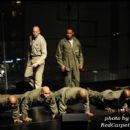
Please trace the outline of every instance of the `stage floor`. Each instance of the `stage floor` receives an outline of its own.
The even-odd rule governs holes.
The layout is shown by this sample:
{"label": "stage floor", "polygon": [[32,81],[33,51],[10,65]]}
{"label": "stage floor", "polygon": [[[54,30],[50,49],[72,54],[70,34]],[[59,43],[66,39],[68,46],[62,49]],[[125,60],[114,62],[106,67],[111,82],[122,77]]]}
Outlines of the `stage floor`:
{"label": "stage floor", "polygon": [[[121,114],[119,113],[109,113],[103,110],[99,109],[95,106],[91,105],[91,112],[95,113],[94,114],[94,116],[86,122],[68,122],[68,124],[66,125],[62,125],[65,123],[60,119],[54,119],[52,120],[50,115],[48,111],[42,106],[40,106],[34,107],[29,110],[29,114],[31,118],[32,116],[33,121],[29,123],[15,124],[13,122],[11,118],[11,113],[9,112],[4,113],[0,113],[0,130],[66,130],[70,129],[75,130],[96,130],[94,129],[103,130],[109,129],[109,130],[118,128],[119,129],[130,129],[130,113]],[[0,93],[3,94],[7,93],[10,94],[18,94],[23,93],[29,90],[31,90],[29,86],[28,87],[26,83],[20,83],[15,86],[11,87],[10,88],[8,91],[5,91],[5,89],[0,89]]]}
{"label": "stage floor", "polygon": [[130,129],[130,115],[128,112],[127,114],[111,113],[112,114],[105,112],[107,111],[95,109],[95,107],[92,107],[92,110],[94,114],[94,117],[93,117],[86,122],[82,121],[78,122],[78,121],[73,122],[69,121],[67,123],[69,124],[62,125],[67,122],[63,122],[62,119],[51,119],[51,117],[48,111],[46,111],[44,107],[34,107],[29,110],[29,114],[33,119],[33,121],[29,123],[14,124],[11,118],[11,114],[8,112],[0,114],[0,130],[65,130],[69,129],[76,130],[93,130],[97,129],[100,130],[104,130],[109,129],[109,130],[117,128],[122,129],[122,128],[126,129]]}

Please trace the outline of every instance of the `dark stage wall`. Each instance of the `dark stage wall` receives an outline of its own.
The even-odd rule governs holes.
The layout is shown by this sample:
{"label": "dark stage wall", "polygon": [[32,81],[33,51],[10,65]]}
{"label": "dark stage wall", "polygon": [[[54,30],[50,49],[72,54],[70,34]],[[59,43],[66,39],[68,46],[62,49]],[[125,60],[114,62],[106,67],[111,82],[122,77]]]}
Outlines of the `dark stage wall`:
{"label": "dark stage wall", "polygon": [[[15,62],[7,65],[8,71],[8,80],[12,81],[17,80],[21,80],[23,77],[25,61],[26,59],[25,54],[26,50],[26,46],[28,42],[28,37],[32,30],[32,26],[36,24],[41,27],[42,33],[47,41],[48,55],[46,62],[44,77],[43,76],[44,81],[52,82],[53,81],[61,83],[62,79],[58,67],[56,63],[55,54],[56,48],[59,40],[64,37],[67,26],[72,26],[74,29],[77,37],[78,37],[82,44],[85,61],[85,66],[84,71],[81,72],[81,83],[99,81],[111,80],[126,79],[130,78],[130,73],[129,66],[130,68],[129,53],[130,46],[129,43],[129,24],[130,3],[127,1],[121,1],[117,2],[107,1],[106,2],[100,1],[87,1],[89,2],[81,1],[70,1],[72,2],[64,1],[61,2],[57,1],[24,1],[20,4],[16,4],[12,2],[2,2],[1,0],[0,5],[1,14],[0,25],[1,23],[0,30],[1,30],[0,35],[4,36],[6,55],[6,59],[11,60],[12,58]],[[2,65],[3,57],[3,37],[0,37],[0,60]],[[16,58],[22,58],[22,61],[16,61]]]}

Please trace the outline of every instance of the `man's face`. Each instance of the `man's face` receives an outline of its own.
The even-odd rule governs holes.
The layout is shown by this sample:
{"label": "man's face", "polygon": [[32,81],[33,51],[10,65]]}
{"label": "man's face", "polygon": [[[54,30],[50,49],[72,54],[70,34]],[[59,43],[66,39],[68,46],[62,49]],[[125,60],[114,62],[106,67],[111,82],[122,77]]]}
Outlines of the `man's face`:
{"label": "man's face", "polygon": [[50,91],[45,91],[43,94],[45,98],[48,98],[50,95]]}
{"label": "man's face", "polygon": [[8,101],[9,106],[12,108],[16,108],[17,104],[17,102]]}
{"label": "man's face", "polygon": [[46,98],[50,97],[51,93],[50,89],[47,87],[43,87],[41,91],[42,96],[45,98]]}
{"label": "man's face", "polygon": [[40,34],[40,30],[39,27],[33,27],[33,35],[35,38]]}
{"label": "man's face", "polygon": [[49,102],[51,98],[50,94],[51,96],[50,91],[44,91],[42,94],[42,96],[45,102]]}
{"label": "man's face", "polygon": [[67,39],[70,40],[72,39],[74,34],[73,30],[69,29],[67,29],[66,34]]}

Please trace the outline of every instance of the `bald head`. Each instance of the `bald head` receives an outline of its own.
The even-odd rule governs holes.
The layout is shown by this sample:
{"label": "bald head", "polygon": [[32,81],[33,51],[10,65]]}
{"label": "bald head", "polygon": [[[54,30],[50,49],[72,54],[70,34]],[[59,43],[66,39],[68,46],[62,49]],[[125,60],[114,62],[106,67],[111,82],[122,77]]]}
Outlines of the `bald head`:
{"label": "bald head", "polygon": [[78,92],[77,95],[77,99],[81,101],[79,102],[83,102],[86,101],[87,97],[87,93],[88,94],[86,89],[81,88]]}
{"label": "bald head", "polygon": [[124,90],[124,94],[126,98],[130,98],[130,90],[126,88]]}
{"label": "bald head", "polygon": [[86,97],[87,95],[87,90],[82,88],[79,90],[79,95],[82,97]]}
{"label": "bald head", "polygon": [[47,86],[43,86],[41,90],[42,96],[43,94],[45,98],[49,97],[51,93],[51,91],[49,87]]}
{"label": "bald head", "polygon": [[17,103],[17,97],[14,95],[12,95],[8,97],[8,103],[11,107],[15,107]]}
{"label": "bald head", "polygon": [[34,26],[33,29],[33,36],[36,38],[40,33],[40,28],[38,26]]}

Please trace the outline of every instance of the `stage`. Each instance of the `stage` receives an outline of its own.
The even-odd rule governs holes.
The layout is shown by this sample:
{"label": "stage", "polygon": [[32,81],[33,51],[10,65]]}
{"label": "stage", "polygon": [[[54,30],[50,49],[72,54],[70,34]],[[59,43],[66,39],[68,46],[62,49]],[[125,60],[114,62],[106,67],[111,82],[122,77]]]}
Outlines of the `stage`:
{"label": "stage", "polygon": [[[97,110],[95,106],[91,106],[91,110],[94,114],[94,116],[93,117],[88,119],[87,121],[81,118],[80,117],[80,122],[77,115],[75,114],[77,113],[72,113],[75,115],[75,120],[71,118],[65,121],[63,121],[61,117],[61,119],[51,119],[51,117],[48,111],[43,107],[34,107],[29,110],[29,114],[33,119],[33,121],[28,123],[14,124],[11,118],[11,114],[9,112],[3,113],[0,116],[0,129],[3,130],[42,130],[64,130],[70,128],[68,129],[81,130],[95,130],[93,129],[104,130],[109,129],[109,130],[117,128],[122,129],[122,128],[129,129],[130,125],[130,115],[128,112],[127,114],[113,113],[110,114],[103,110],[98,109]],[[74,117],[74,116],[70,116],[73,117]]]}
{"label": "stage", "polygon": [[[93,104],[89,104],[91,105],[90,108],[92,113],[93,111],[94,116],[90,118],[89,117],[87,121],[83,120],[85,119],[78,121],[78,116],[74,116],[73,118],[75,118],[75,121],[71,121],[74,120],[71,118],[67,120],[69,121],[63,121],[62,118],[58,119],[52,119],[48,110],[48,109],[42,106],[37,106],[30,108],[29,112],[29,116],[33,119],[32,122],[27,123],[15,124],[14,124],[12,118],[11,120],[11,115],[10,111],[4,113],[0,113],[0,130],[45,130],[65,130],[69,129],[80,130],[95,130],[93,129],[104,130],[109,129],[109,130],[117,128],[122,129],[130,129],[130,113],[126,113],[122,114],[117,112],[115,113],[109,113],[102,109],[100,109],[94,105]],[[19,94],[32,90],[28,83],[24,82],[18,82],[18,83],[10,85],[8,90],[4,89],[6,88],[2,86],[0,89],[0,93],[3,94]],[[115,87],[110,85],[110,83],[107,85],[105,84],[100,87],[100,83],[95,83],[94,85],[84,84],[81,85],[89,87],[94,90],[99,90],[99,91],[107,89],[107,88],[114,89]],[[56,91],[54,90],[58,90],[58,86],[59,88],[60,86],[49,84],[46,83],[46,85],[51,86],[51,90]],[[80,107],[78,103],[75,107]],[[73,113],[74,115],[78,113]],[[77,122],[76,120],[77,118]]]}

